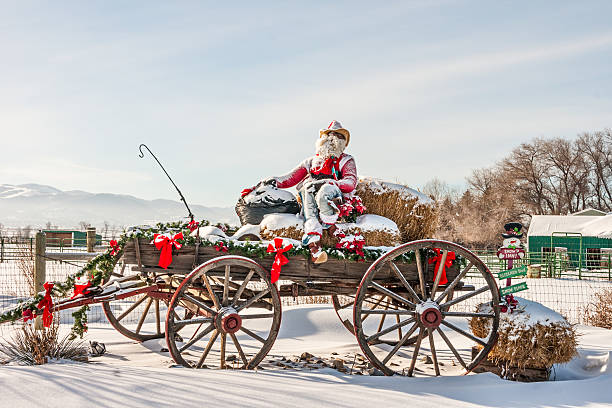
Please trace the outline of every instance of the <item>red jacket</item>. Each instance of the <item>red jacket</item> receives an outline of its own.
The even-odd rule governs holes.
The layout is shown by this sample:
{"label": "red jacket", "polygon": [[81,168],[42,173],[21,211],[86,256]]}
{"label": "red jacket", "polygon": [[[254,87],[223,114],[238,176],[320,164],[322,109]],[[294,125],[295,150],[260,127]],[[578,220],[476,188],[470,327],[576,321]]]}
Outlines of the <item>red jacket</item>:
{"label": "red jacket", "polygon": [[[298,190],[307,182],[316,180],[313,176],[313,170],[320,168],[324,160],[317,156],[312,156],[304,161],[289,173],[280,177],[276,177],[277,183],[277,187],[282,188],[289,188],[297,185]],[[336,179],[331,178],[326,181],[336,184],[344,195],[351,195],[357,184],[357,174],[355,162],[352,156],[343,153],[339,161],[340,176]]]}

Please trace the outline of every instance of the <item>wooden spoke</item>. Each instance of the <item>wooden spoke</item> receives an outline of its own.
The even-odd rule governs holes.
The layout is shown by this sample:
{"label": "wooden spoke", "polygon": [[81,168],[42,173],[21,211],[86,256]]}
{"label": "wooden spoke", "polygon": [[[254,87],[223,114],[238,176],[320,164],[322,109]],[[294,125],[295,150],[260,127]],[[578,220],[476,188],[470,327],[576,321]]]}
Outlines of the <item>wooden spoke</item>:
{"label": "wooden spoke", "polygon": [[434,300],[434,297],[438,287],[445,265],[448,253],[448,250],[444,250],[442,254],[442,258],[436,274],[430,297],[431,300]]}
{"label": "wooden spoke", "polygon": [[483,346],[487,346],[487,343],[482,340],[463,330],[449,322],[445,320],[442,320],[441,323],[446,326],[461,334],[479,344]]}
{"label": "wooden spoke", "polygon": [[240,298],[248,283],[253,276],[255,272],[254,270],[250,270],[244,281],[242,283],[238,289],[234,297],[231,305],[234,306],[236,305],[236,302],[238,302]]}
{"label": "wooden spoke", "polygon": [[157,334],[161,334],[160,309],[160,303],[159,299],[155,299],[155,308],[156,324],[156,328]]}
{"label": "wooden spoke", "polygon": [[389,310],[381,309],[362,309],[362,313],[366,313],[369,315],[415,315],[417,311],[411,310],[405,310],[393,309]]}
{"label": "wooden spoke", "polygon": [[230,282],[230,265],[226,265],[225,267],[224,284],[223,295],[222,304],[223,306],[227,306],[228,300],[228,294]]}
{"label": "wooden spoke", "polygon": [[273,318],[275,314],[271,313],[263,313],[261,314],[241,315],[240,316],[242,320],[253,319]]}
{"label": "wooden spoke", "polygon": [[149,298],[149,299],[146,306],[144,311],[139,320],[138,324],[136,328],[135,333],[139,333],[145,320],[151,305],[153,301],[153,298]]}
{"label": "wooden spoke", "polygon": [[413,374],[420,347],[423,336],[423,329],[420,329],[416,344],[413,352],[413,356],[411,362],[408,373],[408,376],[413,376]]}
{"label": "wooden spoke", "polygon": [[[385,364],[391,359],[409,338],[414,332],[418,327],[418,323],[415,323],[411,328],[395,346],[388,354],[382,362]],[[417,342],[420,343],[420,341]]]}
{"label": "wooden spoke", "polygon": [[245,369],[248,365],[248,361],[238,340],[235,334],[236,333],[230,333],[230,336],[239,354],[239,355],[245,366]]}
{"label": "wooden spoke", "polygon": [[[384,324],[385,318],[386,320],[386,314],[382,314],[381,317],[381,318],[377,331],[381,331]],[[387,299],[385,308],[384,309],[385,311],[388,310],[390,303],[390,299]]]}
{"label": "wooden spoke", "polygon": [[429,338],[430,348],[434,365],[436,376],[440,376],[440,372],[435,347],[432,329],[428,329],[428,336]]}
{"label": "wooden spoke", "polygon": [[[400,325],[398,328],[398,340],[401,340],[402,336],[402,332],[401,327]],[[400,319],[399,315],[396,315],[396,323],[398,324],[400,323]]]}
{"label": "wooden spoke", "polygon": [[415,250],[415,259],[417,266],[418,273],[422,298],[423,299],[427,298],[426,297],[425,281],[421,256],[420,250],[416,249],[418,250]]}
{"label": "wooden spoke", "polygon": [[396,329],[400,329],[404,326],[414,322],[417,320],[415,318],[411,318],[400,322],[381,331],[371,336],[367,337],[366,341],[369,343],[370,342],[377,339],[382,336],[386,334],[391,332]]}
{"label": "wooden spoke", "polygon": [[250,330],[243,326],[239,329],[251,337],[261,342],[261,343],[265,343],[267,341],[261,337]]}
{"label": "wooden spoke", "polygon": [[374,288],[388,296],[400,302],[408,305],[414,308],[417,306],[412,302],[384,287],[376,282],[372,282],[371,284]]}
{"label": "wooden spoke", "polygon": [[437,330],[440,335],[452,352],[462,366],[466,369],[467,369],[467,365],[466,364],[457,351],[443,331],[438,326]]}
{"label": "wooden spoke", "polygon": [[441,305],[440,304],[440,308],[447,308],[453,305],[461,302],[467,299],[487,291],[487,290],[491,290],[489,286],[483,286],[483,287],[456,298]]}
{"label": "wooden spoke", "polygon": [[183,298],[187,300],[193,304],[213,315],[213,316],[217,314],[217,311],[216,311],[194,297],[186,293],[183,293]]}
{"label": "wooden spoke", "polygon": [[213,302],[216,309],[220,309],[220,304],[218,298],[212,289],[210,282],[207,275],[203,273],[202,277],[206,286],[209,296]]}
{"label": "wooden spoke", "polygon": [[209,323],[213,322],[213,318],[209,317],[197,317],[192,319],[178,320],[174,321],[175,326],[180,328],[185,326],[188,325],[196,324]]}
{"label": "wooden spoke", "polygon": [[236,312],[239,312],[244,309],[247,308],[261,298],[266,295],[270,292],[269,288],[263,291],[262,291],[252,298],[247,301],[236,308]]}
{"label": "wooden spoke", "polygon": [[209,340],[201,357],[196,366],[196,368],[201,368],[214,343],[219,334],[220,333],[216,330],[215,329]]}
{"label": "wooden spoke", "polygon": [[196,336],[195,336],[186,343],[183,345],[178,349],[180,353],[184,352],[186,350],[213,330],[215,329],[215,328],[214,324],[210,324],[206,329],[201,332]]}
{"label": "wooden spoke", "polygon": [[221,335],[220,354],[220,368],[223,369],[225,368],[226,358],[226,347],[227,333],[223,332]]}
{"label": "wooden spoke", "polygon": [[[374,308],[378,307],[384,298],[386,296],[382,295],[381,295],[380,299],[375,303],[374,304]],[[362,322],[369,316],[368,312],[367,314],[364,314],[364,315],[361,320],[362,320]],[[375,309],[370,309],[370,311],[373,310]]]}
{"label": "wooden spoke", "polygon": [[418,295],[407,281],[399,269],[395,264],[394,262],[390,261],[390,263],[391,267],[404,286],[417,302],[420,302],[421,300]]}
{"label": "wooden spoke", "polygon": [[147,295],[145,295],[142,297],[133,304],[117,318],[117,321],[121,321],[124,318],[147,299]]}
{"label": "wooden spoke", "polygon": [[444,316],[466,317],[475,317],[494,318],[496,314],[490,313],[466,312],[449,312],[441,311],[441,314]]}
{"label": "wooden spoke", "polygon": [[473,266],[473,263],[470,261],[466,267],[466,268],[462,270],[458,276],[450,283],[442,293],[443,294],[439,295],[435,302],[439,304],[443,299],[451,293],[454,288]]}

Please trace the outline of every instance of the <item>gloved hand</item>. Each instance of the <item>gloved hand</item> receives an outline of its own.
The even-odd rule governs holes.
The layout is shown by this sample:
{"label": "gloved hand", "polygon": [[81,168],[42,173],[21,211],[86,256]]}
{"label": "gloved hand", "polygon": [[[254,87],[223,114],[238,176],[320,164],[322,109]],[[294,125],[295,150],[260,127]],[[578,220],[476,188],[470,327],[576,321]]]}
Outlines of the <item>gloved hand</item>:
{"label": "gloved hand", "polygon": [[277,182],[276,178],[272,177],[265,179],[260,182],[259,185],[269,185],[275,187],[277,187]]}

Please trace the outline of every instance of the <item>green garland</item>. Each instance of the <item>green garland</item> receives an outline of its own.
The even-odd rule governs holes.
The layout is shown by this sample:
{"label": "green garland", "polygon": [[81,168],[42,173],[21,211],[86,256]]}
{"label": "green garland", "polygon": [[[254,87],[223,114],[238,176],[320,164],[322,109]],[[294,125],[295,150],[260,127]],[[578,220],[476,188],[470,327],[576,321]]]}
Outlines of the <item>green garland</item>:
{"label": "green garland", "polygon": [[[183,245],[194,245],[200,238],[192,235],[187,222],[174,222],[170,223],[159,223],[154,227],[138,227],[132,228],[122,234],[118,240],[115,252],[112,247],[92,259],[78,272],[69,276],[62,282],[54,282],[52,293],[54,297],[65,298],[73,291],[76,278],[87,274],[93,287],[100,285],[109,278],[126,245],[129,240],[143,238],[152,240],[155,234],[164,233],[176,234],[182,231],[184,238],[177,241]],[[267,246],[247,241],[239,242],[229,239],[222,239],[215,242],[204,240],[199,242],[201,246],[219,246],[221,241],[227,249],[227,253],[256,258],[272,257],[276,254],[267,252]],[[363,247],[363,257],[346,249],[332,248],[323,248],[330,258],[354,261],[374,261],[387,252],[385,248]],[[0,314],[0,323],[17,321],[23,317],[23,311],[27,309],[37,312],[37,304],[44,297],[44,293],[40,293],[33,297],[21,301],[14,307]],[[71,313],[75,320],[71,332],[71,336],[82,338],[87,329],[87,312],[90,306],[86,305]],[[311,256],[309,248],[300,244],[285,253],[288,256]],[[414,262],[415,253],[408,253],[397,257],[396,261],[409,263]],[[198,223],[200,227],[211,225],[208,221],[204,220]],[[464,262],[459,255],[455,261]]]}

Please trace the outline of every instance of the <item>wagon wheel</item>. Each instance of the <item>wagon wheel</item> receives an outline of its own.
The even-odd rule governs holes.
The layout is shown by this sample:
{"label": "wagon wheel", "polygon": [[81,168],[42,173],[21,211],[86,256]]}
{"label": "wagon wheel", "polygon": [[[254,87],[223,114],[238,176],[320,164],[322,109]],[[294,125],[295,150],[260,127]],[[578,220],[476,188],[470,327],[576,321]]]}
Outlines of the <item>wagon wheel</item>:
{"label": "wagon wheel", "polygon": [[[332,304],[338,317],[344,326],[351,334],[355,334],[353,322],[353,309],[356,295],[334,295],[332,297]],[[380,306],[384,309],[389,310],[396,310],[400,308],[396,300],[384,294],[369,293],[366,298],[365,302],[369,308],[376,308]],[[394,346],[402,339],[403,335],[402,327],[397,327],[395,331],[397,334],[397,339],[393,340],[386,338],[376,342],[382,342]],[[387,315],[383,314],[376,318],[379,327],[382,327],[387,319]],[[414,335],[404,343],[411,344],[417,341],[417,335]],[[396,323],[400,323],[400,316],[398,313],[395,317]],[[363,315],[362,322],[366,319],[372,315]]]}
{"label": "wagon wheel", "polygon": [[[354,307],[354,324],[359,345],[372,364],[388,375],[396,373],[412,376],[415,370],[426,373],[432,367],[436,375],[440,375],[440,364],[450,364],[453,359],[469,372],[484,359],[496,342],[499,322],[499,292],[494,278],[484,263],[472,253],[459,245],[444,241],[422,240],[401,245],[379,258],[366,272],[358,289]],[[442,273],[428,274],[426,256],[435,248],[440,248],[444,261],[449,250],[466,259],[466,265],[454,279],[444,286],[438,284]],[[407,274],[400,271],[396,264],[402,254],[416,260],[418,275],[418,289],[414,290],[408,281]],[[469,271],[476,276],[477,289],[450,300],[448,296]],[[397,311],[386,310],[382,307],[371,307],[366,299],[374,294],[385,295],[394,299],[399,307]],[[467,327],[470,319],[477,317],[490,323],[487,336],[482,338],[472,335]],[[377,315],[391,315],[400,321],[383,327],[363,321],[365,316]],[[405,329],[403,337],[392,347],[377,342],[392,335],[399,326]],[[476,304],[489,303],[493,312],[487,313],[475,313]],[[471,357],[471,342],[477,343],[479,350],[475,356]],[[416,333],[417,337],[414,347],[405,347]]]}
{"label": "wagon wheel", "polygon": [[[187,276],[177,289],[170,303],[166,320],[166,338],[169,350],[175,362],[187,367],[202,368],[210,367],[251,369],[257,366],[270,350],[277,336],[281,320],[281,308],[280,297],[276,286],[270,282],[269,273],[253,260],[238,256],[222,256],[209,261],[199,266]],[[192,317],[180,318],[186,310],[191,311]]]}
{"label": "wagon wheel", "polygon": [[[129,338],[140,342],[164,337],[164,324],[166,316],[167,305],[173,291],[160,277],[150,273],[145,276],[131,270],[132,265],[127,264],[120,259],[115,266],[112,278],[118,279],[122,286],[133,284],[146,290],[146,286],[159,282],[159,289],[152,292],[139,293],[129,297],[102,303],[102,307],[105,315],[110,324],[119,332]],[[167,282],[171,283],[171,278],[165,276]]]}

